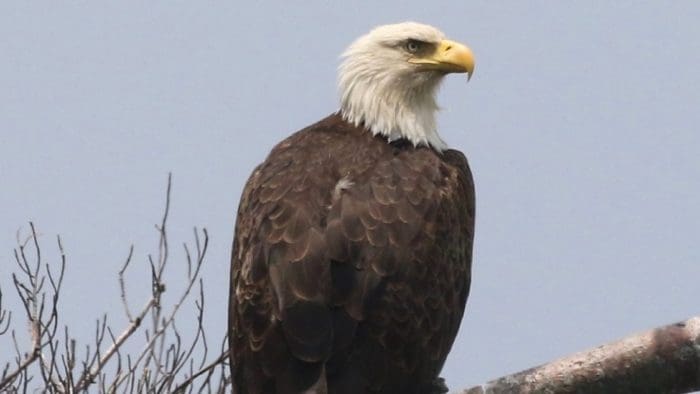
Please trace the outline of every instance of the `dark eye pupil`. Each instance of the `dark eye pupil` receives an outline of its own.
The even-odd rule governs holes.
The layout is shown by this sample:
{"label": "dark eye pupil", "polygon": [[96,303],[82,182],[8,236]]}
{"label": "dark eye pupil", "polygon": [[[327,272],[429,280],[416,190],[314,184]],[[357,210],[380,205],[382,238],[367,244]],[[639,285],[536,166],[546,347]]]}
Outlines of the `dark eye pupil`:
{"label": "dark eye pupil", "polygon": [[419,44],[415,41],[408,41],[407,46],[408,51],[411,52],[416,52],[419,48]]}

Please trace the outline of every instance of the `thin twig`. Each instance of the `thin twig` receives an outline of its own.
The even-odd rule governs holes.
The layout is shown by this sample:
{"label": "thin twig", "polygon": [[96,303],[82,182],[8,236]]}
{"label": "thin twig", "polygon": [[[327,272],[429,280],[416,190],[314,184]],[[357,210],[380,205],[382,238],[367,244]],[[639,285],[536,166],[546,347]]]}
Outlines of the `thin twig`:
{"label": "thin twig", "polygon": [[126,291],[124,278],[124,274],[130,263],[132,259],[134,248],[132,244],[129,249],[128,255],[122,267],[118,273],[118,279],[120,290],[120,297],[127,317],[130,322],[134,320],[130,312],[130,308],[129,308],[126,295]]}
{"label": "thin twig", "polygon": [[199,377],[204,374],[208,373],[214,369],[219,365],[226,362],[228,358],[229,354],[229,350],[225,350],[220,356],[205,367],[204,367],[181,383],[173,390],[173,393],[181,393]]}

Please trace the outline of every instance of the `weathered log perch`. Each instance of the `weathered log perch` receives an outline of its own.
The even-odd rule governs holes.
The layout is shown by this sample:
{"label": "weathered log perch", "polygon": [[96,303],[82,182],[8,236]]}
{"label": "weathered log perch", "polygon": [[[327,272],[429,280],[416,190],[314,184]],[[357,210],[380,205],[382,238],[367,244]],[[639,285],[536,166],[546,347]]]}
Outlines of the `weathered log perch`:
{"label": "weathered log perch", "polygon": [[463,390],[461,394],[537,393],[685,393],[700,390],[700,315],[682,322],[658,328],[558,360],[508,376],[502,377],[482,385]]}

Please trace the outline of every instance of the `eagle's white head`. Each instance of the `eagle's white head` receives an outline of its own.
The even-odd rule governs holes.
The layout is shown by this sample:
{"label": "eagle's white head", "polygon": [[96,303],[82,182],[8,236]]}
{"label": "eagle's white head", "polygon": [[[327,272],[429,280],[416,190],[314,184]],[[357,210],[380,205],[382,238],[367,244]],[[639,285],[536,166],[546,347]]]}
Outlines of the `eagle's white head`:
{"label": "eagle's white head", "polygon": [[435,100],[436,91],[443,77],[449,73],[467,73],[470,78],[474,68],[474,58],[470,49],[459,43],[447,40],[442,32],[430,26],[411,22],[390,25],[380,26],[355,41],[342,55],[343,60],[339,68],[339,87],[341,99],[341,113],[344,119],[356,125],[363,125],[375,135],[381,134],[390,141],[402,138],[409,140],[416,146],[427,145],[439,151],[448,148],[437,132],[435,116],[439,108]]}

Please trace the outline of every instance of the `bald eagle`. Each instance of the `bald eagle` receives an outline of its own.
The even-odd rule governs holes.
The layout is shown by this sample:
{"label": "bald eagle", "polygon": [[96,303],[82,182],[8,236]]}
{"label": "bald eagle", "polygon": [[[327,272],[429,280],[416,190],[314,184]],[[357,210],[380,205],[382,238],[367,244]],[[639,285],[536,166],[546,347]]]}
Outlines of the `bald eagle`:
{"label": "bald eagle", "polygon": [[444,391],[438,377],[458,330],[469,291],[475,211],[474,186],[467,160],[460,151],[449,149],[436,130],[436,90],[447,73],[473,73],[474,57],[468,47],[450,40],[432,26],[409,22],[378,27],[353,42],[342,56],[339,75],[340,110],[281,141],[251,175],[241,196],[232,251],[229,315],[230,360],[235,393],[428,393]]}

